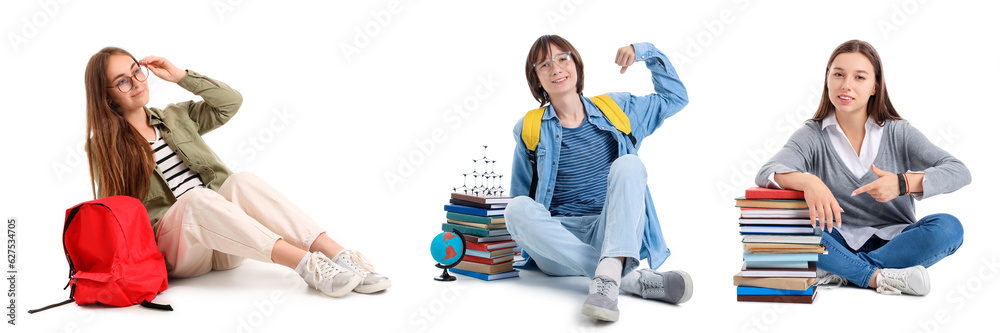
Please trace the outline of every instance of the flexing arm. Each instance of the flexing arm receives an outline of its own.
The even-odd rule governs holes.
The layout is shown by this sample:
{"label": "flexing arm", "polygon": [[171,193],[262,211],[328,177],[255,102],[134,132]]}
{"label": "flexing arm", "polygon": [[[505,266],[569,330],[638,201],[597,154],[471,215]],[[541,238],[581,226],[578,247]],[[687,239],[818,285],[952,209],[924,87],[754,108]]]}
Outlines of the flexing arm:
{"label": "flexing arm", "polygon": [[644,62],[650,71],[655,93],[644,96],[636,96],[626,93],[615,93],[609,94],[621,105],[628,103],[630,107],[624,108],[628,114],[631,123],[634,136],[640,140],[651,133],[662,124],[665,119],[677,113],[687,105],[688,99],[686,88],[679,78],[674,68],[665,55],[649,43],[635,43],[631,45],[619,48],[616,56],[615,63],[623,68],[619,72],[624,74],[629,66],[636,62]]}

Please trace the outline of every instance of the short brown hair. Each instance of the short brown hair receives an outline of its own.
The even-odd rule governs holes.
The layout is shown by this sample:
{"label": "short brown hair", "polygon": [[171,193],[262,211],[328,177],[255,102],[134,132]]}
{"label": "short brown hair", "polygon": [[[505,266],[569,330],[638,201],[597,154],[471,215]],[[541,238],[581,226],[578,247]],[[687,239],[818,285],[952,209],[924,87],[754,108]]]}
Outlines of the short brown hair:
{"label": "short brown hair", "polygon": [[828,61],[824,78],[824,87],[820,103],[816,112],[811,119],[817,121],[821,121],[828,116],[831,112],[835,112],[835,108],[829,97],[829,89],[827,81],[832,63],[838,55],[845,53],[859,53],[865,55],[873,65],[876,86],[874,96],[868,100],[867,109],[867,113],[874,118],[874,121],[880,126],[884,125],[886,120],[901,120],[902,118],[892,105],[888,94],[883,74],[882,64],[879,55],[872,45],[866,42],[858,40],[850,40],[839,45],[833,52]]}
{"label": "short brown hair", "polygon": [[533,66],[539,59],[551,57],[548,53],[550,45],[554,45],[565,51],[570,51],[572,59],[576,68],[577,76],[576,90],[577,94],[582,94],[584,83],[584,66],[582,58],[574,47],[565,39],[557,35],[543,35],[537,39],[531,47],[527,56],[525,64],[525,71],[528,84],[533,96],[540,104],[540,106],[544,106],[550,102],[548,95],[541,86],[540,80]]}

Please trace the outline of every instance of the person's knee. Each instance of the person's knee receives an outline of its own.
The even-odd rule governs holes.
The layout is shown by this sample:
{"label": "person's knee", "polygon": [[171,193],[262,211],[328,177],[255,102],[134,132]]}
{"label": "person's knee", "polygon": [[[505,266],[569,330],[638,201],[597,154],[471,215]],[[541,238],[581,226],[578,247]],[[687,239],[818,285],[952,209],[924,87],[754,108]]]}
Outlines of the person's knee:
{"label": "person's knee", "polygon": [[644,165],[640,158],[636,155],[628,154],[619,157],[613,162],[610,169],[610,173],[616,175],[639,176],[646,177],[646,170]]}
{"label": "person's knee", "polygon": [[964,240],[964,228],[959,220],[954,216],[949,214],[945,214],[935,214],[929,217],[934,218],[937,229],[935,233],[939,235],[951,243],[952,246],[956,248],[962,244]]}
{"label": "person's knee", "polygon": [[526,219],[527,213],[531,208],[531,205],[536,203],[534,200],[526,196],[519,196],[512,199],[507,205],[504,212],[505,223],[510,227],[516,228],[522,221]]}

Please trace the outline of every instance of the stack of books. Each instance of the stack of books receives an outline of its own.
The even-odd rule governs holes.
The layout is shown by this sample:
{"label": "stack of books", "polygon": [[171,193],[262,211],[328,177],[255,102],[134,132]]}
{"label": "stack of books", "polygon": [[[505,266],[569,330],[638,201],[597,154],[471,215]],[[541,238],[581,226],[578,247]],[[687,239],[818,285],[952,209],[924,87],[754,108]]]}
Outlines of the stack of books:
{"label": "stack of books", "polygon": [[518,245],[512,239],[506,226],[503,214],[506,205],[511,201],[512,197],[487,196],[487,197],[469,195],[458,193],[452,193],[450,204],[443,207],[446,213],[447,222],[442,224],[442,231],[452,231],[456,230],[464,234],[466,247],[465,256],[455,267],[450,269],[451,272],[488,281],[518,277],[518,271],[513,268],[514,248]]}
{"label": "stack of books", "polygon": [[804,199],[803,192],[755,187],[746,190],[745,197],[736,198],[736,206],[741,209],[740,232],[743,237],[743,254],[744,264],[742,270],[734,276],[734,283],[737,287],[737,301],[799,303],[812,303],[816,295],[816,264],[819,254],[826,253],[825,247],[821,244],[822,230],[811,226],[808,209]]}

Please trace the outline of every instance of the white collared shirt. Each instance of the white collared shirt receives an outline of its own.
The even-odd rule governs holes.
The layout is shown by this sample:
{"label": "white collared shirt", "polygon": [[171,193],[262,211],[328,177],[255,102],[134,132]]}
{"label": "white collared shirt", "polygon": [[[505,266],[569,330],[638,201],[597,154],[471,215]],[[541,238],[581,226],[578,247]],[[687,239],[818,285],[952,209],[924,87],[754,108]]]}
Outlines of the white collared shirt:
{"label": "white collared shirt", "polygon": [[[837,121],[835,113],[831,112],[821,123],[821,127],[829,137],[833,147],[848,169],[859,179],[863,177],[867,172],[871,170],[871,166],[877,156],[882,139],[883,127],[878,125],[870,115],[865,123],[866,134],[863,138],[859,154],[855,152],[853,147]],[[782,188],[774,181],[774,172],[768,178],[772,186],[776,188]]]}
{"label": "white collared shirt", "polygon": [[838,122],[835,113],[831,112],[822,122],[821,127],[829,137],[834,148],[840,158],[851,172],[859,179],[869,171],[877,155],[882,140],[883,127],[878,125],[870,115],[865,122],[865,134],[862,140],[860,150],[856,153],[851,143],[846,136]]}

